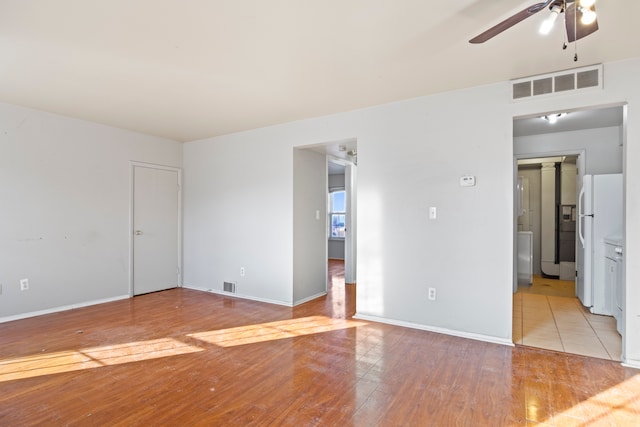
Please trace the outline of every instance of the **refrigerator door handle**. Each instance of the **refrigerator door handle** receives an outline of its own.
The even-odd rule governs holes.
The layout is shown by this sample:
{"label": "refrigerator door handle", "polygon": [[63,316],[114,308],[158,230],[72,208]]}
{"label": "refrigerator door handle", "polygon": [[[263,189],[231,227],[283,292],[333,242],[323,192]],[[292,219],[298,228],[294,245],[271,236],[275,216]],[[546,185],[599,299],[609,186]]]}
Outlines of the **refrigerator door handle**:
{"label": "refrigerator door handle", "polygon": [[584,219],[583,206],[583,201],[585,193],[584,185],[580,191],[578,198],[578,234],[583,250],[585,247],[585,239],[583,234],[582,225]]}

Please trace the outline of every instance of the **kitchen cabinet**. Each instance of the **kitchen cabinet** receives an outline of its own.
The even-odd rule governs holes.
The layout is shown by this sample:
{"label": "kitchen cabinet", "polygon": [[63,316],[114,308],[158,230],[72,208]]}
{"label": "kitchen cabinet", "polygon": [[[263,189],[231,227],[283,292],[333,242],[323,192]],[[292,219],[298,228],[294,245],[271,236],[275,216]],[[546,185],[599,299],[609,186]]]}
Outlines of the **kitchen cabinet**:
{"label": "kitchen cabinet", "polygon": [[617,331],[622,335],[624,327],[624,295],[625,291],[624,270],[623,248],[621,240],[608,238],[604,242],[605,249],[604,252],[605,257],[604,261],[605,267],[605,288],[607,292],[611,311],[616,320]]}

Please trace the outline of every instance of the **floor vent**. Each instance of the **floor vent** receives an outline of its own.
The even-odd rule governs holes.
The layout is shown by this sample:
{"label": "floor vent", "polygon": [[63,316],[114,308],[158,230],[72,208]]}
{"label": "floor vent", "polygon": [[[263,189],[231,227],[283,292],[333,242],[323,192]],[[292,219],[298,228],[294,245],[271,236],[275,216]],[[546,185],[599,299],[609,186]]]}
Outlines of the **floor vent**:
{"label": "floor vent", "polygon": [[233,282],[224,282],[223,286],[223,290],[226,292],[235,293],[236,291],[236,284]]}
{"label": "floor vent", "polygon": [[547,74],[512,80],[512,101],[520,101],[535,98],[542,96],[547,96],[591,89],[602,89],[603,85],[603,64],[597,65]]}

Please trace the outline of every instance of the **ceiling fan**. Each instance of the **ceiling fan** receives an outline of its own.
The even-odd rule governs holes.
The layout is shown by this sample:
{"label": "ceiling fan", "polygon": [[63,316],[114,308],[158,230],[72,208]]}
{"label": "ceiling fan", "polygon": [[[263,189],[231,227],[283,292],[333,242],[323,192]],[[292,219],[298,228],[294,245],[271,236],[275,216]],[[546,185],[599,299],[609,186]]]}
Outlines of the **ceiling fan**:
{"label": "ceiling fan", "polygon": [[595,8],[595,0],[547,0],[543,2],[534,4],[508,18],[468,41],[473,44],[482,43],[492,38],[522,21],[547,8],[551,11],[550,15],[545,19],[539,31],[544,34],[548,33],[551,29],[555,21],[562,12],[565,16],[565,23],[568,40],[570,42],[580,39],[598,30],[598,26]]}

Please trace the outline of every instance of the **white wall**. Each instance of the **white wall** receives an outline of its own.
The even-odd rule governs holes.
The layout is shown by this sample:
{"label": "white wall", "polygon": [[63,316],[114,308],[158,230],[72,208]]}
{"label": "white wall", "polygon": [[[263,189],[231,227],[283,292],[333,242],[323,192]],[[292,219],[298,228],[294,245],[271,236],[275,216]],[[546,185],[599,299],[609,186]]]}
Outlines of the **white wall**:
{"label": "white wall", "polygon": [[592,129],[527,136],[514,137],[514,153],[523,156],[529,154],[557,152],[576,152],[580,150],[585,150],[586,169],[585,174],[600,174],[621,173],[623,161],[622,130],[620,126]]}
{"label": "white wall", "polygon": [[329,190],[334,189],[344,189],[345,187],[345,175],[343,174],[336,174],[332,175],[328,175],[328,188]]}
{"label": "white wall", "polygon": [[[237,282],[237,296],[247,296],[257,300],[273,302],[288,305],[292,305],[293,240],[293,145],[278,134],[277,128],[242,133],[184,144],[185,167],[183,176],[184,272],[184,287],[222,292],[224,281]],[[245,277],[239,275],[240,267],[245,267]]]}
{"label": "white wall", "polygon": [[343,239],[337,240],[339,239],[328,239],[328,258],[331,259],[344,260],[345,256],[345,240]]}
{"label": "white wall", "polygon": [[[498,84],[423,98],[371,110],[363,136],[358,135],[358,271],[357,312],[361,316],[394,320],[465,335],[476,335],[499,341],[511,341],[511,266],[503,260],[512,260],[512,218],[511,169],[503,166],[511,163],[510,118],[506,110],[509,89],[507,84]],[[473,174],[477,181],[476,187],[459,187],[459,177]],[[437,288],[437,301],[427,301],[428,287]],[[428,220],[429,206],[437,207],[438,219]]]}
{"label": "white wall", "polygon": [[[0,281],[2,288],[0,299],[0,321],[56,309],[129,296],[129,254],[130,160],[180,167],[182,162],[182,148],[180,143],[83,121],[0,103]],[[19,279],[29,278],[31,288],[20,292]]]}
{"label": "white wall", "polygon": [[298,304],[322,295],[326,294],[327,288],[327,165],[326,155],[304,149],[295,149],[294,154],[294,169],[293,262],[293,304]]}

